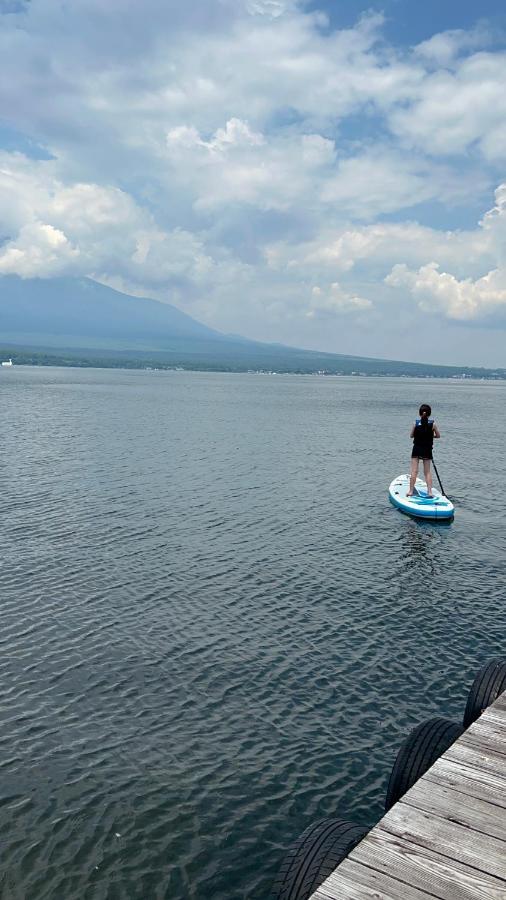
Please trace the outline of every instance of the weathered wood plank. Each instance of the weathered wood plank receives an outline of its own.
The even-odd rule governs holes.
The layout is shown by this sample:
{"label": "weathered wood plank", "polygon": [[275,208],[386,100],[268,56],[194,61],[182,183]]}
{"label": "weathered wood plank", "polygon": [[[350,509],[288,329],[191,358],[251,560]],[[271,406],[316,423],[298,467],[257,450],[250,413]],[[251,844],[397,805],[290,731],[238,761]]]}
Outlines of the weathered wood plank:
{"label": "weathered wood plank", "polygon": [[468,765],[473,768],[478,768],[482,771],[495,775],[504,771],[505,762],[503,754],[497,754],[492,750],[482,751],[472,744],[464,744],[460,738],[444,755],[445,759],[457,762],[463,765]]}
{"label": "weathered wood plank", "polygon": [[[375,870],[389,875],[418,889],[428,892],[442,900],[505,900],[506,883],[488,874],[449,858],[431,850],[376,828],[357,846],[348,859],[366,865]],[[335,873],[336,878],[341,867]]]}
{"label": "weathered wood plank", "polygon": [[489,737],[498,741],[498,743],[504,747],[506,752],[506,722],[497,717],[491,712],[487,711],[472,725],[465,731],[465,737],[475,740],[483,737],[486,741]]}
{"label": "weathered wood plank", "polygon": [[506,711],[506,691],[504,691],[494,703],[491,709],[495,710]]}
{"label": "weathered wood plank", "polygon": [[[502,841],[506,841],[506,819],[505,812],[501,807],[475,797],[468,798],[452,788],[438,786],[422,777],[402,798],[403,803],[467,828],[496,838]],[[503,848],[503,852],[506,858],[506,842]]]}
{"label": "weathered wood plank", "polygon": [[392,877],[387,873],[381,873],[354,861],[349,856],[312,896],[311,900],[358,900],[433,900],[435,895],[418,889]]}
{"label": "weathered wood plank", "polygon": [[391,809],[376,827],[416,844],[454,859],[464,865],[472,866],[497,878],[506,881],[506,863],[505,842],[494,837],[484,835],[459,824],[432,815],[400,801]]}
{"label": "weathered wood plank", "polygon": [[[506,724],[506,703],[503,709],[495,703],[494,705],[490,707],[483,713],[481,718],[485,717],[487,721],[489,719],[494,719],[499,722]],[[476,721],[479,722],[480,718]]]}
{"label": "weathered wood plank", "polygon": [[[494,752],[498,756],[503,758],[502,766],[506,765],[506,746],[503,741],[498,738],[494,733],[483,730],[481,731],[472,733],[466,732],[458,739],[462,745],[474,747],[479,752],[486,755],[490,752]],[[502,765],[499,759],[498,764]]]}
{"label": "weathered wood plank", "polygon": [[471,765],[464,765],[446,757],[439,759],[424,776],[425,781],[439,786],[452,788],[463,794],[489,802],[506,809],[506,769],[504,774],[487,772]]}

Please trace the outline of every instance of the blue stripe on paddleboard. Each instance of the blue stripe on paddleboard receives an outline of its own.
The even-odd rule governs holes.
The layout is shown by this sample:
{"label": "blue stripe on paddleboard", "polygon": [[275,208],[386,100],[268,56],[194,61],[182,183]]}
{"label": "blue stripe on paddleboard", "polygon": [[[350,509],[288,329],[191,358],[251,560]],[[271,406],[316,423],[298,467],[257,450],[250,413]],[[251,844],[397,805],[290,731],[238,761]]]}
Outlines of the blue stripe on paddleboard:
{"label": "blue stripe on paddleboard", "polygon": [[433,507],[430,509],[421,505],[414,509],[404,505],[389,493],[389,498],[392,504],[406,514],[416,518],[449,519],[454,517],[454,510],[446,506]]}

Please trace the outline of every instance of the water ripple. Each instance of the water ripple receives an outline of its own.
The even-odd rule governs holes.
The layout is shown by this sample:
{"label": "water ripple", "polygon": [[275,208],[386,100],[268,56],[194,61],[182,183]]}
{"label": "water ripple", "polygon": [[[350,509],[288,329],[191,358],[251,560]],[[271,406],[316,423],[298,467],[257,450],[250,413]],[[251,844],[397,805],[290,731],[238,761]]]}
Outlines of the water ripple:
{"label": "water ripple", "polygon": [[[505,385],[377,379],[322,379],[279,377],[272,383],[256,377],[15,368],[0,378],[5,420],[0,474],[3,505],[0,563],[2,630],[0,637],[0,837],[5,867],[0,896],[13,900],[120,900],[264,900],[286,845],[314,819],[342,814],[368,824],[380,815],[389,768],[401,739],[412,725],[433,714],[460,716],[468,683],[482,659],[506,652],[498,603],[504,592],[504,508],[494,488],[501,476]],[[446,528],[408,520],[387,504],[385,490],[393,475],[407,468],[406,411],[429,395],[445,436],[437,465],[457,505],[456,523]],[[388,429],[382,422],[388,401]]]}

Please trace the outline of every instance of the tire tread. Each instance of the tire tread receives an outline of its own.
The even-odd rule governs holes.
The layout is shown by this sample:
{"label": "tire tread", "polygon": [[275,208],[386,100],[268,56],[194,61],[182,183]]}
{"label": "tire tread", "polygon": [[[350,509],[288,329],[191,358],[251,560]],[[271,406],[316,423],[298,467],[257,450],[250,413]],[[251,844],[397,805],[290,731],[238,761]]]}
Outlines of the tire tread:
{"label": "tire tread", "polygon": [[272,895],[274,900],[307,900],[322,883],[367,833],[369,829],[343,820],[327,819],[312,824],[301,834],[287,854],[274,884]]}
{"label": "tire tread", "polygon": [[502,658],[496,658],[483,665],[476,675],[469,692],[463,720],[464,728],[468,727],[477,720],[484,710],[493,703],[506,688],[506,660]]}
{"label": "tire tread", "polygon": [[414,728],[402,744],[393,766],[387,787],[385,807],[387,812],[396,803],[455,741],[463,732],[463,727],[453,721],[442,718],[433,718]]}

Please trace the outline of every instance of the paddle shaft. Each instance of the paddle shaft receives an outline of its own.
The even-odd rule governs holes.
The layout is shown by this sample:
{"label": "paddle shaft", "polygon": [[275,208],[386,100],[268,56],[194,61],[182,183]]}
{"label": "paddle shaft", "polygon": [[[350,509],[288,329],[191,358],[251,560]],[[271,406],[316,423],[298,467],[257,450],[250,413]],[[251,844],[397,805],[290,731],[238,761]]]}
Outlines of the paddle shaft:
{"label": "paddle shaft", "polygon": [[435,472],[442,492],[443,496],[447,496],[444,490],[444,488],[439,475],[434,459],[432,457],[432,461],[433,467]]}

